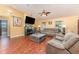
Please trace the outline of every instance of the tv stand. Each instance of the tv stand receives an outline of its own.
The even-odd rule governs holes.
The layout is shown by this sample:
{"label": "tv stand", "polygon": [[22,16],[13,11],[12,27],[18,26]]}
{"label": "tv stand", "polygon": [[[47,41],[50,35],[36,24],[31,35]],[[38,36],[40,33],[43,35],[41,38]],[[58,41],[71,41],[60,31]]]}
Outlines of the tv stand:
{"label": "tv stand", "polygon": [[33,33],[33,30],[31,29],[26,29],[27,33],[26,31],[26,34],[29,35]]}
{"label": "tv stand", "polygon": [[29,35],[35,33],[35,31],[34,27],[30,24],[26,24],[25,29],[25,35]]}

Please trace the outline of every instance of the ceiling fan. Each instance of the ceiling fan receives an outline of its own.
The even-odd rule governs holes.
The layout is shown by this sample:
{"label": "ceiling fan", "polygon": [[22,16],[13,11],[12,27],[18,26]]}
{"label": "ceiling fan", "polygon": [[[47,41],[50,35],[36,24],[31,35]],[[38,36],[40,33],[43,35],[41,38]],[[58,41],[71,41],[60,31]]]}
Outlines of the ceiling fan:
{"label": "ceiling fan", "polygon": [[44,10],[40,13],[42,17],[43,16],[48,16],[48,14],[52,13],[45,10]]}

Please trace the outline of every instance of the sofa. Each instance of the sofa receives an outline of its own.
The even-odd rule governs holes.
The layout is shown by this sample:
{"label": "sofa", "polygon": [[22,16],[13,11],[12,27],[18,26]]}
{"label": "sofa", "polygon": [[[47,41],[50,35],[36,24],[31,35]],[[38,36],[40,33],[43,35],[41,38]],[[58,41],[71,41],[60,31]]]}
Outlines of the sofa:
{"label": "sofa", "polygon": [[[69,32],[65,34],[65,36],[60,38],[57,36],[51,40],[49,41],[48,42],[46,46],[46,53],[49,54],[66,54],[77,53],[77,51],[79,51],[77,48],[79,48],[78,42],[79,44],[78,40],[79,42],[79,38],[77,38],[77,35],[71,32]],[[75,48],[75,49],[74,50],[74,48]]]}
{"label": "sofa", "polygon": [[58,34],[58,29],[54,28],[47,28],[41,31],[41,33],[43,33],[47,35],[52,36],[56,35],[57,32]]}

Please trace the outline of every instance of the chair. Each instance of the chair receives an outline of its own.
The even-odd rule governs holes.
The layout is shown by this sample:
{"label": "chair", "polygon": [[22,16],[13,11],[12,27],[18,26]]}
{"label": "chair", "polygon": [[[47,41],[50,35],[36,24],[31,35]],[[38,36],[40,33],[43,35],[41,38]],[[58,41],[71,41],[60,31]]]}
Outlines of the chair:
{"label": "chair", "polygon": [[74,45],[77,40],[78,42],[78,39],[76,39],[76,35],[74,33],[70,32],[68,34],[67,32],[63,38],[62,39],[64,40],[61,40],[58,38],[57,37],[49,41],[48,42],[46,46],[46,53],[51,54],[70,54],[71,52],[67,49],[69,49]]}

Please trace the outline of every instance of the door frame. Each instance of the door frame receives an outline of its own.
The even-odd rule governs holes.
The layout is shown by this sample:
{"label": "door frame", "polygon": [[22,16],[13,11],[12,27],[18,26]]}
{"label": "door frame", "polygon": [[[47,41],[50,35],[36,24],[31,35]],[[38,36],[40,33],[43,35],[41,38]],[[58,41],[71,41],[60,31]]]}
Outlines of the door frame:
{"label": "door frame", "polygon": [[77,34],[79,34],[79,18],[77,21]]}
{"label": "door frame", "polygon": [[7,36],[10,37],[10,28],[9,23],[7,19],[1,19],[1,21],[6,21],[7,23],[6,27],[7,25]]}

